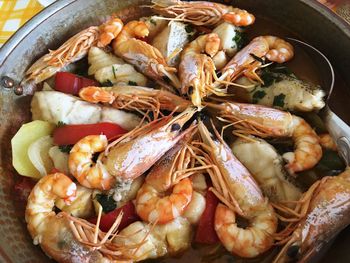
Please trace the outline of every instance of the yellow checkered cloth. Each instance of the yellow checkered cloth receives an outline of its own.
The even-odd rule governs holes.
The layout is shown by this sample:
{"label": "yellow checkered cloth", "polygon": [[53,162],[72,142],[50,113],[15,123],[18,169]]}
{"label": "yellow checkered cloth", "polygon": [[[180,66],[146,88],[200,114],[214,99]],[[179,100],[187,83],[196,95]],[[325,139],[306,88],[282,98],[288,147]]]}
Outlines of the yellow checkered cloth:
{"label": "yellow checkered cloth", "polygon": [[37,0],[0,0],[0,46],[2,46],[12,34],[16,31],[28,20],[44,8]]}
{"label": "yellow checkered cloth", "polygon": [[[12,34],[28,20],[44,8],[37,0],[0,0],[0,48]],[[349,0],[317,0],[326,5],[335,11],[350,23],[350,7]]]}

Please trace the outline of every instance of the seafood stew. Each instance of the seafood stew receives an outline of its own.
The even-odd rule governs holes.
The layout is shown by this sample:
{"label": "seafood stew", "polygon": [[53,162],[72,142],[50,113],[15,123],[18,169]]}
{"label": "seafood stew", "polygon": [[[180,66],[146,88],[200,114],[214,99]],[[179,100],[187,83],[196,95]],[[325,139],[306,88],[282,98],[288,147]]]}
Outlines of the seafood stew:
{"label": "seafood stew", "polygon": [[[24,179],[17,188],[20,192],[30,191],[25,210],[27,226],[34,243],[40,246],[47,255],[59,262],[99,262],[138,261],[150,259],[170,259],[191,253],[209,262],[238,258],[242,261],[263,261],[285,262],[297,259],[307,261],[323,244],[318,240],[328,240],[348,224],[347,219],[349,194],[348,173],[337,153],[336,147],[316,113],[325,106],[323,91],[318,85],[300,78],[284,63],[294,58],[294,47],[280,36],[258,34],[244,41],[245,31],[256,21],[253,14],[233,7],[204,2],[153,1],[152,16],[125,22],[114,16],[102,25],[88,28],[69,39],[59,49],[51,51],[30,67],[21,85],[32,86],[34,91],[31,106],[33,121],[22,126],[12,141],[14,167],[18,173],[35,180]],[[78,75],[75,67],[86,56],[89,69]],[[313,222],[315,216],[332,211],[323,222]],[[308,231],[306,238],[301,236],[301,231]]]}

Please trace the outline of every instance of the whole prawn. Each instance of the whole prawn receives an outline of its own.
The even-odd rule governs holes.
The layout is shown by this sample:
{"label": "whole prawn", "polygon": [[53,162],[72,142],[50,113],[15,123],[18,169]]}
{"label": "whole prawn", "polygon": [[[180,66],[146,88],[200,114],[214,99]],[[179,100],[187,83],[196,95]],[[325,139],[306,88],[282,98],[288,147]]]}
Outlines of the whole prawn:
{"label": "whole prawn", "polygon": [[[284,220],[291,223],[282,231],[276,235],[280,240],[277,244],[285,244],[274,262],[285,262],[298,260],[298,262],[308,262],[312,256],[316,253],[340,231],[350,224],[350,169],[348,166],[345,171],[337,176],[331,177],[325,177],[313,184],[306,193],[304,193],[293,213]],[[285,213],[288,213],[288,210],[281,210]]]}
{"label": "whole prawn", "polygon": [[[288,61],[293,58],[294,54],[294,49],[292,45],[284,40],[280,38],[273,36],[261,36],[255,38],[246,46],[236,54],[222,70],[222,74],[219,80],[224,80],[232,82],[236,79],[243,74],[250,79],[259,81],[259,82],[263,83],[262,79],[259,76],[256,72],[262,65],[260,59],[267,59],[272,62],[283,63]],[[219,83],[215,84],[219,86]]]}
{"label": "whole prawn", "polygon": [[173,20],[187,22],[199,26],[213,26],[217,25],[221,22],[225,21],[231,23],[236,26],[248,26],[254,23],[255,17],[251,14],[244,10],[221,4],[211,2],[203,1],[197,1],[193,2],[176,0],[152,0],[153,5],[151,6],[154,11],[162,15],[173,18]]}
{"label": "whole prawn", "polygon": [[[182,215],[192,198],[192,194],[193,192],[191,180],[187,178],[192,173],[183,173],[183,171],[187,169],[191,159],[191,155],[185,146],[189,136],[186,136],[163,156],[152,168],[148,174],[143,185],[139,190],[135,201],[136,211],[138,214],[144,221],[159,224],[164,224],[169,222]],[[168,195],[166,193],[170,191],[172,192]]]}
{"label": "whole prawn", "polygon": [[180,88],[180,83],[176,75],[176,68],[168,66],[165,59],[159,50],[140,39],[146,37],[149,33],[149,29],[146,23],[142,21],[129,21],[123,28],[119,35],[112,43],[113,50],[115,54],[136,67],[141,72],[159,83],[169,89],[169,85],[163,80],[167,77],[176,88]]}
{"label": "whole prawn", "polygon": [[294,152],[285,153],[283,156],[287,161],[286,169],[292,174],[312,168],[318,163],[322,156],[322,149],[319,142],[319,138],[316,133],[308,123],[302,118],[280,110],[256,104],[249,104],[230,102],[219,105],[207,104],[209,106],[220,110],[219,114],[222,119],[234,125],[236,129],[234,134],[249,134],[264,138],[269,137],[291,137],[294,142]]}
{"label": "whole prawn", "polygon": [[114,38],[118,35],[123,25],[122,21],[117,18],[112,18],[99,27],[95,26],[92,26],[78,33],[69,39],[61,46],[56,50],[50,50],[48,54],[45,55],[35,62],[26,72],[26,76],[22,82],[22,85],[26,85],[30,86],[35,85],[49,78],[66,66],[81,59],[86,56],[90,48],[97,45],[102,46],[106,46]]}
{"label": "whole prawn", "polygon": [[[45,176],[39,180],[32,190],[29,196],[25,214],[28,230],[34,240],[34,244],[40,245],[44,252],[58,262],[70,263],[79,262],[85,263],[94,262],[129,262],[136,259],[133,254],[128,252],[132,249],[126,245],[120,246],[112,243],[111,236],[116,236],[116,232],[122,218],[122,214],[117,218],[110,230],[106,233],[99,231],[97,226],[90,223],[82,219],[71,216],[64,212],[58,214],[54,213],[55,201],[61,198],[68,204],[75,199],[77,187],[70,178],[61,173],[53,173]],[[133,247],[141,246],[141,244],[135,244]]]}
{"label": "whole prawn", "polygon": [[[204,124],[200,122],[198,127],[200,132],[203,143],[200,144],[205,152],[204,157],[216,167],[212,171],[207,170],[213,183],[213,191],[224,204],[220,204],[216,207],[214,226],[220,240],[227,250],[234,254],[247,258],[255,257],[263,253],[272,247],[274,241],[273,236],[277,228],[277,218],[273,208],[264,197],[259,187],[249,172],[238,160],[233,154],[231,150],[215,130],[216,139],[214,139]],[[249,221],[249,226],[243,228],[237,225],[236,214],[237,214]]]}
{"label": "whole prawn", "polygon": [[219,95],[225,95],[225,91],[219,88],[212,88],[214,80],[218,79],[215,72],[215,66],[212,57],[216,55],[219,50],[220,44],[220,39],[216,33],[210,33],[199,37],[187,45],[187,47],[183,50],[179,67],[179,74],[182,85],[180,93],[189,95],[193,104],[198,107],[201,107],[201,103],[202,99],[212,93]]}
{"label": "whole prawn", "polygon": [[190,106],[190,102],[166,90],[159,90],[145,87],[135,86],[115,86],[113,87],[87,87],[80,90],[79,95],[83,100],[94,103],[102,102],[111,104],[115,108],[119,109],[132,110],[140,112],[150,110],[154,113],[155,118],[157,118],[160,110],[164,110],[181,112]]}
{"label": "whole prawn", "polygon": [[[171,116],[166,116],[156,120],[144,126],[134,129],[108,145],[105,135],[91,135],[80,140],[72,149],[69,156],[69,168],[72,175],[76,177],[79,183],[89,188],[95,188],[103,190],[109,190],[117,183],[130,182],[144,173],[184,136],[194,130],[191,127],[182,132],[181,129],[186,122],[191,118],[196,111],[194,108],[189,108],[182,113],[175,117]],[[102,152],[94,165],[92,161],[93,154],[97,152]]]}

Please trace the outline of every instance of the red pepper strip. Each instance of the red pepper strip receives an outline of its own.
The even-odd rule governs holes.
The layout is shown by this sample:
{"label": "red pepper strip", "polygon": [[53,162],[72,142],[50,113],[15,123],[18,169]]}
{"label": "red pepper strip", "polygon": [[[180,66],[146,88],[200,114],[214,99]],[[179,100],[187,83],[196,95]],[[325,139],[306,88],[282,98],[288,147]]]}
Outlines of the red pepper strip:
{"label": "red pepper strip", "polygon": [[[136,213],[134,205],[131,200],[129,202],[124,205],[123,206],[112,211],[101,216],[100,225],[99,227],[102,231],[107,232],[112,226],[121,211],[123,211],[123,216],[120,224],[118,228],[118,230],[122,230],[123,229],[132,223],[137,221],[140,220],[137,214]],[[96,224],[97,222],[97,217],[90,219],[89,222]]]}
{"label": "red pepper strip", "polygon": [[72,145],[76,143],[81,139],[89,135],[98,135],[102,134],[106,135],[108,139],[115,137],[122,134],[126,133],[127,131],[118,125],[113,123],[98,123],[96,124],[90,124],[68,125],[64,125],[59,127],[54,130],[53,135],[53,140],[56,145]]}
{"label": "red pepper strip", "polygon": [[216,233],[214,226],[215,213],[219,200],[212,191],[207,191],[206,198],[206,206],[204,211],[200,218],[197,230],[195,237],[195,242],[205,244],[215,244],[219,242],[219,239]]}
{"label": "red pepper strip", "polygon": [[82,77],[69,72],[57,72],[55,78],[55,90],[65,93],[74,95],[78,95],[79,92],[82,88],[90,86],[99,86],[99,83],[94,80]]}

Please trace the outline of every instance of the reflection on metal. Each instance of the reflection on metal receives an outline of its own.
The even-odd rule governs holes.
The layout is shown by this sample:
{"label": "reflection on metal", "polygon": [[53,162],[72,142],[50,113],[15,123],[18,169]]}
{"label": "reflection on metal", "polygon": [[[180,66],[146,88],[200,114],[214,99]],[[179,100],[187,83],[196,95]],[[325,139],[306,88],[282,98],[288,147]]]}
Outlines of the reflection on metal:
{"label": "reflection on metal", "polygon": [[324,78],[324,83],[322,87],[325,91],[327,95],[326,101],[330,98],[334,87],[335,79],[335,75],[333,67],[331,63],[327,57],[320,51],[313,46],[300,40],[292,38],[286,38],[294,44],[298,44],[301,48],[303,48],[318,66],[321,74]]}
{"label": "reflection on metal", "polygon": [[14,87],[15,86],[15,82],[12,78],[5,76],[2,77],[0,82],[2,87],[10,89]]}
{"label": "reflection on metal", "polygon": [[337,144],[338,146],[339,152],[344,159],[346,163],[346,165],[349,165],[350,163],[350,142],[348,138],[346,137],[341,137],[337,140]]}

